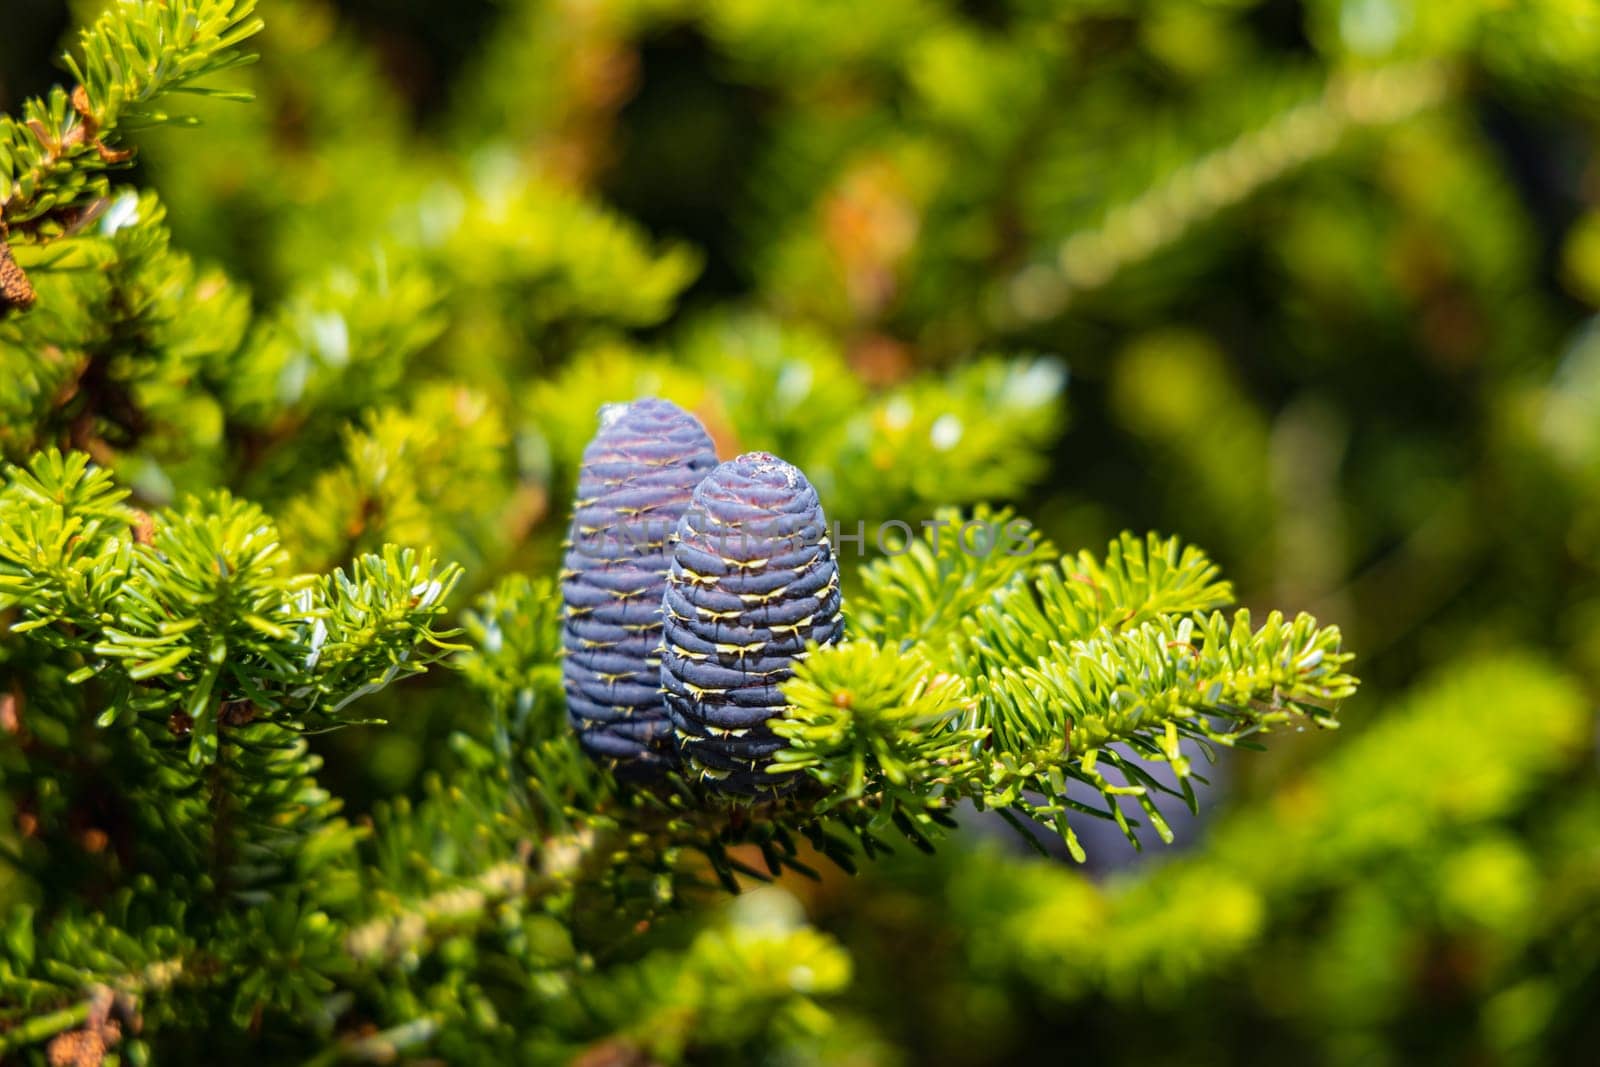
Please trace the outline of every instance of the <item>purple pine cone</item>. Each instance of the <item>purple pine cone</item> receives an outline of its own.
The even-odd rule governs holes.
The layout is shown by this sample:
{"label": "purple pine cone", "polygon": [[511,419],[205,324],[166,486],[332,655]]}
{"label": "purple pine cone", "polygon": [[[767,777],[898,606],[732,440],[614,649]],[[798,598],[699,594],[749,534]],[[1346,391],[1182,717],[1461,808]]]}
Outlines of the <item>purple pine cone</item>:
{"label": "purple pine cone", "polygon": [[646,774],[674,762],[673,742],[660,687],[661,609],[670,557],[668,544],[698,482],[717,464],[713,443],[698,420],[669,401],[650,398],[601,408],[599,432],[585,449],[562,576],[564,657],[563,676],[570,721],[586,751],[623,773]]}
{"label": "purple pine cone", "polygon": [[783,745],[766,724],[786,706],[779,686],[792,675],[792,665],[811,639],[825,645],[839,639],[842,628],[838,571],[817,493],[799,469],[770,454],[756,451],[720,465],[700,484],[678,524],[664,602],[661,680],[681,756],[689,771],[723,791],[752,794],[776,792],[785,781],[764,772],[769,756]]}

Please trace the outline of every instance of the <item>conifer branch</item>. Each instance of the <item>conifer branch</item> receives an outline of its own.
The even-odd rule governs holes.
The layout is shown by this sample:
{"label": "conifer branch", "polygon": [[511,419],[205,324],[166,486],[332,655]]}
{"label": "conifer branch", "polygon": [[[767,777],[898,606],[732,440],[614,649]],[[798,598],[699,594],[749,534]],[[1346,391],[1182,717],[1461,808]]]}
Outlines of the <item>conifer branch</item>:
{"label": "conifer branch", "polygon": [[[180,982],[193,985],[212,980],[221,972],[213,960],[196,955],[148,959],[135,968],[118,969],[106,949],[91,942],[72,945],[62,956],[81,954],[87,949],[101,969],[111,962],[112,968],[76,983],[75,1002],[14,1016],[0,1012],[0,1053],[14,1051],[67,1034],[78,1028],[96,1029],[114,1014],[137,1029],[139,1000],[148,994],[164,992]],[[69,943],[82,932],[70,925],[50,931],[54,940]],[[34,921],[33,909],[25,908],[12,920],[13,938],[17,929]],[[50,984],[63,985],[67,975],[76,969],[62,960]]]}
{"label": "conifer branch", "polygon": [[353,928],[345,938],[345,947],[352,957],[373,967],[424,952],[436,939],[453,930],[469,930],[487,919],[491,909],[500,903],[514,900],[525,906],[557,892],[568,890],[594,869],[595,862],[618,844],[617,835],[585,829],[546,840],[539,849],[535,867],[524,857],[500,862],[462,884],[402,905],[387,914],[372,918]]}
{"label": "conifer branch", "polygon": [[20,120],[0,116],[0,220],[14,228],[37,229],[47,217],[61,219],[107,191],[103,172],[128,160],[129,151],[117,147],[122,129],[130,124],[180,121],[159,108],[164,98],[176,92],[207,93],[198,81],[250,60],[238,47],[262,27],[254,14],[255,0],[136,0],[115,5],[80,34],[80,54],[63,59],[77,83],[70,92],[57,87],[47,98],[25,101]]}
{"label": "conifer branch", "polygon": [[[1171,837],[1153,794],[1172,791],[1192,808],[1196,801],[1180,739],[1230,746],[1258,731],[1301,718],[1334,727],[1333,708],[1355,689],[1337,628],[1273,613],[1257,628],[1246,610],[1230,617],[1213,610],[1231,600],[1231,590],[1205,555],[1172,539],[1120,537],[1102,561],[1085,554],[1024,565],[1028,552],[1004,557],[995,546],[975,559],[954,535],[933,529],[906,553],[869,565],[860,638],[812,653],[785,689],[791,705],[774,729],[791,742],[774,771],[802,771],[851,798],[871,797],[881,825],[891,821],[918,844],[937,831],[938,816],[965,798],[1054,828],[1077,859],[1085,858],[1067,816],[1073,810],[1115,820],[1138,845],[1119,799],[1130,798],[1164,838]],[[1069,779],[1090,786],[1106,801],[1103,810],[1086,807],[1065,792]],[[1162,785],[1141,766],[1142,759],[1169,763],[1183,792]],[[1019,546],[1039,547],[1030,534]]]}
{"label": "conifer branch", "polygon": [[[609,346],[587,354],[586,360],[534,387],[531,408],[543,436],[563,472],[576,469],[592,416],[601,403],[657,393],[703,416],[725,453],[767,448],[801,466],[828,504],[828,516],[849,533],[858,523],[1017,496],[1039,476],[1050,444],[1061,431],[1068,372],[1059,360],[1045,356],[981,357],[947,371],[928,370],[878,390],[867,389],[850,367],[838,342],[815,330],[756,314],[720,316],[702,323],[683,340],[679,358],[664,358]],[[775,394],[773,382],[787,383]]]}
{"label": "conifer branch", "polygon": [[58,1034],[82,1025],[89,1017],[92,1001],[87,999],[73,1005],[47,1013],[31,1016],[5,1029],[0,1029],[0,1053],[10,1052],[53,1037]]}
{"label": "conifer branch", "polygon": [[1439,104],[1450,92],[1451,72],[1438,62],[1426,61],[1357,71],[1332,77],[1318,96],[1294,106],[1228,144],[1188,164],[1133,199],[1110,208],[1097,226],[1074,233],[1060,242],[1053,261],[1034,263],[1014,275],[1005,286],[1007,299],[997,303],[1003,326],[1018,327],[1055,318],[1068,309],[1081,295],[1103,287],[1133,265],[1146,261],[1219,213],[1256,195],[1260,190],[1335,150],[1353,130],[1397,123]]}
{"label": "conifer branch", "polygon": [[1256,804],[1230,812],[1211,827],[1207,852],[1177,858],[1144,878],[1107,886],[1055,866],[963,862],[945,896],[982,912],[947,917],[954,929],[982,930],[981,942],[968,947],[978,971],[1017,971],[1055,997],[1073,1001],[1091,993],[1144,1004],[1152,995],[1183,994],[1239,962],[1252,948],[1289,926],[1300,901],[1320,900],[1327,915],[1384,876],[1406,878],[1418,891],[1433,892],[1429,879],[1449,880],[1427,843],[1472,840],[1472,832],[1517,817],[1528,797],[1566,796],[1569,774],[1592,748],[1592,713],[1579,685],[1536,658],[1511,652],[1427,679],[1307,774]]}
{"label": "conifer branch", "polygon": [[[660,391],[696,409],[727,453],[768,446],[806,468],[847,536],[860,520],[1017,496],[1047,471],[1067,375],[1055,358],[987,356],[917,369],[915,299],[835,334],[765,314],[711,315],[647,353],[624,333],[666,321],[700,260],[521,162],[417,158],[398,109],[369,140],[348,137],[375,93],[361,75],[307,104],[306,156],[228,204],[275,233],[264,271],[290,291],[274,311],[252,318],[242,288],[174,249],[154,195],[109,188],[136,124],[167,121],[171,93],[202,93],[257,28],[253,0],[127,0],[99,19],[68,66],[77,81],[0,126],[1,311],[35,306],[1,323],[0,446],[19,463],[0,474],[0,683],[13,684],[0,758],[19,812],[21,876],[60,891],[7,927],[0,967],[0,1053],[89,1029],[110,989],[161,1024],[203,1002],[220,1034],[283,1025],[285,1046],[318,1062],[383,1062],[415,1053],[473,1062],[695,1059],[816,1027],[816,997],[844,987],[849,959],[761,893],[741,893],[729,916],[646,943],[649,928],[714,896],[829,860],[848,872],[902,844],[931,852],[964,805],[1050,828],[1080,860],[1080,815],[1165,830],[1162,795],[1198,806],[1190,758],[1288,724],[1330,725],[1355,684],[1338,630],[1307,617],[1232,611],[1233,589],[1205,554],[1172,538],[1120,536],[1102,553],[1061,554],[1009,511],[950,512],[852,577],[849,642],[806,652],[771,728],[784,743],[767,772],[791,791],[759,802],[730,801],[679,773],[640,785],[593,764],[573,740],[561,681],[561,605],[553,581],[510,576],[450,627],[464,562],[489,579],[514,551],[548,548],[507,534],[506,499],[523,489],[542,502],[572,474],[598,403]],[[952,146],[1009,157],[1005,199],[1030,196],[1014,131],[977,129],[1014,90],[1035,116],[1066,86],[1057,46],[1018,48],[952,12],[910,48],[893,4],[852,60],[889,72],[934,119],[891,150],[886,174],[827,227],[865,276],[939,290],[944,271],[910,233],[964,232],[961,254],[1012,265],[1020,234],[986,232],[991,185],[935,190]],[[1336,146],[1347,132],[1417,114],[1447,93],[1443,68],[1422,65],[1337,77],[1317,96],[1147,187],[1009,283],[1021,324],[1041,321]],[[370,821],[346,819],[306,738],[423,706],[442,709],[406,742],[429,748],[419,792],[380,800]],[[1028,968],[1104,976],[1245,939],[1238,923],[1204,939],[1160,900],[1135,899],[1119,921],[1163,923],[1130,965],[1101,952],[1087,909],[1036,943],[1008,927],[1005,942]],[[797,55],[782,20],[751,9],[749,34],[725,24],[714,37]],[[1231,902],[1240,882],[1208,871],[1169,892]],[[282,134],[272,117],[226,134],[274,159]],[[947,65],[984,70],[964,100],[936,85]],[[320,205],[303,202],[296,179],[316,168],[339,188]],[[160,177],[176,205],[199,199],[177,166]],[[827,13],[797,17],[821,41],[834,32]],[[557,366],[542,382],[523,375],[533,359]],[[591,26],[602,46],[625,31]],[[332,217],[359,200],[359,223]],[[829,145],[829,168],[855,148]],[[180,982],[202,996],[161,997]]]}
{"label": "conifer branch", "polygon": [[401,1054],[413,1048],[426,1045],[439,1031],[441,1022],[432,1016],[424,1016],[375,1033],[349,1038],[329,1047],[319,1054],[306,1062],[306,1067],[325,1067],[342,1062],[388,1064],[394,1063]]}

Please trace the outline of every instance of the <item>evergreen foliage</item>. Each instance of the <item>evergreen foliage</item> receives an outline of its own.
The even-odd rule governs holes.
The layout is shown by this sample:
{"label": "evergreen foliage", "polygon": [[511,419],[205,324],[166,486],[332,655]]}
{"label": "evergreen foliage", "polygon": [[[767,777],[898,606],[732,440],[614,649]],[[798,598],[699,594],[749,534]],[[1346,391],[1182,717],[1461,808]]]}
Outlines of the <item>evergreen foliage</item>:
{"label": "evergreen foliage", "polygon": [[[1600,19],[1567,3],[1163,0],[1156,4],[508,0],[483,13],[417,0],[425,34],[373,27],[402,13],[333,0],[92,0],[76,4],[62,87],[4,105],[0,151],[0,1063],[980,1063],[1031,1058],[1059,1043],[1103,1062],[1302,1056],[1345,1062],[1556,1062],[1592,1045],[1600,970],[1595,573],[1600,217],[1578,171],[1600,116]],[[661,396],[700,420],[718,456],[771,452],[804,474],[833,534],[805,564],[839,589],[843,616],[783,653],[756,754],[736,749],[742,796],[688,767],[630,777],[575,731],[562,603],[569,521],[594,498],[583,460],[604,403]],[[674,713],[729,753],[731,721],[687,668]],[[711,578],[680,539],[678,581],[698,598]],[[1347,634],[1370,678],[1358,713]]]}

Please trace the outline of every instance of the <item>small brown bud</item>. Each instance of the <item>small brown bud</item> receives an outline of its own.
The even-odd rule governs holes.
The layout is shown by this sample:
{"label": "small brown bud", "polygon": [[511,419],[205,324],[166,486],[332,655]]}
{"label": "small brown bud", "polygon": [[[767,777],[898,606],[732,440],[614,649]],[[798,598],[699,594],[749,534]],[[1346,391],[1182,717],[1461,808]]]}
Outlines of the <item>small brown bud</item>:
{"label": "small brown bud", "polygon": [[588,1047],[571,1060],[573,1067],[655,1067],[656,1061],[644,1051],[625,1039],[614,1038],[604,1040]]}
{"label": "small brown bud", "polygon": [[58,152],[60,147],[59,143],[46,125],[40,120],[36,118],[29,118],[24,124],[33,134],[40,145],[53,153]]}
{"label": "small brown bud", "polygon": [[221,708],[221,720],[224,725],[233,726],[242,726],[254,720],[257,710],[253,702],[246,700],[224,702]]}
{"label": "small brown bud", "polygon": [[13,735],[20,734],[22,729],[21,710],[21,697],[15,690],[0,695],[0,731]]}
{"label": "small brown bud", "polygon": [[105,1061],[106,1043],[99,1033],[88,1030],[74,1030],[59,1034],[47,1045],[47,1058],[51,1067],[98,1067]]}
{"label": "small brown bud", "polygon": [[92,137],[98,132],[98,122],[94,116],[86,88],[81,84],[75,87],[71,95],[71,102],[73,107],[88,135]]}
{"label": "small brown bud", "polygon": [[153,542],[155,530],[155,522],[152,516],[143,511],[134,509],[133,535],[135,543],[143,545],[149,545]]}
{"label": "small brown bud", "polygon": [[25,311],[35,303],[37,296],[26,275],[15,261],[3,233],[0,231],[0,318],[13,309]]}

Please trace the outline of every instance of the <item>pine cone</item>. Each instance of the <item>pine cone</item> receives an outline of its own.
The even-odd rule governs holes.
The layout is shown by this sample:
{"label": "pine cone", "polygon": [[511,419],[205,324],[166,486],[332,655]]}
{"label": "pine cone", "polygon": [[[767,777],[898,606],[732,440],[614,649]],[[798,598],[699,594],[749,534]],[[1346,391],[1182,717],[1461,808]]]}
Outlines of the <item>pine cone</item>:
{"label": "pine cone", "polygon": [[668,543],[697,483],[717,464],[713,443],[697,419],[668,401],[651,398],[601,408],[599,432],[585,450],[562,577],[564,646],[563,677],[570,720],[588,754],[612,762],[620,773],[645,774],[673,762],[673,746],[660,687],[661,607],[669,561]]}
{"label": "pine cone", "polygon": [[811,639],[825,645],[838,639],[842,629],[838,572],[818,496],[801,471],[771,454],[756,452],[720,465],[700,484],[678,525],[664,601],[661,679],[681,756],[690,771],[721,790],[751,795],[777,791],[785,781],[764,772],[767,760],[783,743],[766,724],[786,706],[779,686],[792,675],[792,665]]}

